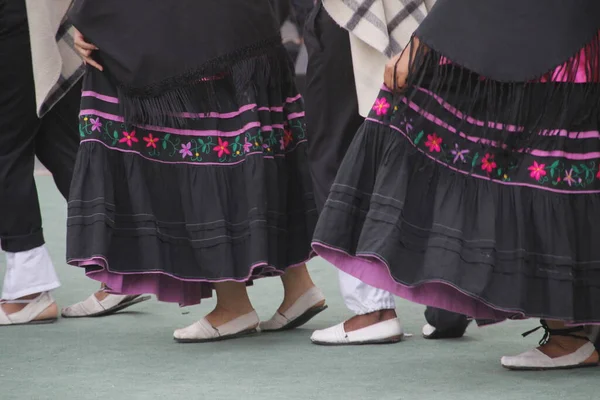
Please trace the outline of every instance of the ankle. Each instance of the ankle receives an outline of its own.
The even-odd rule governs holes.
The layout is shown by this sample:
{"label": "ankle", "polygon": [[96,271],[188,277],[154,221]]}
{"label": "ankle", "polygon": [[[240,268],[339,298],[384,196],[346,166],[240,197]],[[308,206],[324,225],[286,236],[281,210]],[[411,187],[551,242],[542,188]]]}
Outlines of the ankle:
{"label": "ankle", "polygon": [[590,342],[586,335],[572,334],[572,336],[560,336],[558,335],[549,337],[548,343],[557,346],[566,350],[579,347],[583,345],[587,342]]}
{"label": "ankle", "polygon": [[109,295],[110,294],[103,290],[99,290],[101,291],[97,291],[94,295],[98,301],[101,301],[107,298]]}
{"label": "ankle", "polygon": [[18,299],[16,300],[31,300],[35,299],[41,295],[43,293],[36,293],[34,294],[33,294],[21,297]]}
{"label": "ankle", "polygon": [[251,304],[246,305],[237,305],[234,307],[230,307],[221,305],[217,305],[213,311],[208,314],[205,318],[212,326],[216,328],[229,322],[237,318],[247,314],[254,310]]}
{"label": "ankle", "polygon": [[284,288],[286,295],[289,293],[303,293],[307,290],[315,286],[315,285],[305,264],[302,266],[294,267],[287,270],[281,278]]}
{"label": "ankle", "polygon": [[[6,303],[0,304],[0,307],[8,314],[16,313],[24,309],[29,303],[20,303],[8,301]],[[43,293],[36,293],[29,295],[20,297],[15,301],[24,301],[33,300],[40,296]]]}
{"label": "ankle", "polygon": [[344,323],[344,327],[347,333],[356,330],[368,327],[375,324],[396,318],[397,318],[396,310],[392,309],[387,309],[383,310],[379,310],[366,314],[356,316],[348,320]]}
{"label": "ankle", "polygon": [[235,304],[217,304],[212,313],[217,313],[221,314],[239,316],[244,315],[254,311],[254,309],[251,303],[247,303],[243,303]]}

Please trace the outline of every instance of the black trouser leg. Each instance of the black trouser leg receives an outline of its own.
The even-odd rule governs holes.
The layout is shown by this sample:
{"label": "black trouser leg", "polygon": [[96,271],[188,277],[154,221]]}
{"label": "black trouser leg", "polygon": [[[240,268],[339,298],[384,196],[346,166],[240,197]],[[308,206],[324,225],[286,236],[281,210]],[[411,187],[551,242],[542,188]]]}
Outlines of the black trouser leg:
{"label": "black trouser leg", "polygon": [[[53,173],[63,195],[67,193],[78,143],[77,120],[78,94],[75,92],[66,97],[65,102],[50,111],[42,121],[36,115],[35,92],[25,2],[21,0],[5,2],[0,11],[0,91],[0,242],[3,250],[11,252],[22,252],[41,246],[44,242],[38,197],[33,174],[36,152]],[[72,103],[68,108],[64,106],[68,100]],[[65,109],[69,110],[66,117]]]}
{"label": "black trouser leg", "polygon": [[68,199],[70,185],[80,140],[78,129],[78,116],[80,107],[81,91],[81,82],[79,82],[44,116],[41,127],[36,138],[35,144],[37,157],[52,174],[57,187],[65,199]]}
{"label": "black trouser leg", "polygon": [[328,14],[319,3],[308,18],[304,37],[308,52],[307,83],[305,97],[309,160],[317,207],[320,212],[323,208],[331,187],[344,156],[354,136],[364,120],[359,114],[348,32],[339,26]]}
{"label": "black trouser leg", "polygon": [[311,11],[314,6],[314,0],[291,0],[292,8],[294,13],[294,17],[295,23],[300,34],[302,36],[306,21]]}
{"label": "black trouser leg", "polygon": [[280,26],[284,24],[285,21],[289,18],[291,11],[291,5],[289,0],[269,0],[274,10],[275,14],[278,19]]}
{"label": "black trouser leg", "polygon": [[470,323],[470,319],[466,316],[445,310],[427,307],[425,314],[425,318],[429,324],[436,328],[436,334],[439,338],[462,337],[466,331],[467,328]]}

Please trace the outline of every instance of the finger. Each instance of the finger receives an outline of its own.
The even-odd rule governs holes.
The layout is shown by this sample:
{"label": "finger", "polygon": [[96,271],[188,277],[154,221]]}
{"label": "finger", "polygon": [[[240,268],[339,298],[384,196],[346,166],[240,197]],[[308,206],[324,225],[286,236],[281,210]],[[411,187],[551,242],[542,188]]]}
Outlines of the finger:
{"label": "finger", "polygon": [[398,71],[397,73],[396,82],[396,88],[399,90],[401,90],[405,88],[406,84],[406,77],[402,72]]}
{"label": "finger", "polygon": [[396,61],[394,67],[395,74],[394,78],[395,88],[397,90],[403,90],[406,84],[407,75],[406,71],[404,67],[404,59],[401,55]]}
{"label": "finger", "polygon": [[392,89],[393,89],[393,75],[392,70],[388,64],[385,69],[384,74],[384,83],[387,88]]}
{"label": "finger", "polygon": [[87,42],[81,39],[76,39],[75,41],[75,45],[84,49],[92,51],[93,50],[98,50],[98,48],[94,45]]}
{"label": "finger", "polygon": [[85,56],[84,61],[85,62],[91,66],[101,71],[103,71],[103,67],[91,58]]}
{"label": "finger", "polygon": [[77,52],[83,57],[90,57],[92,52],[91,50],[87,50],[80,48],[76,48]]}
{"label": "finger", "polygon": [[84,37],[80,32],[76,30],[74,36],[74,42],[76,46],[82,47],[89,50],[98,50],[98,48],[94,45],[87,42]]}

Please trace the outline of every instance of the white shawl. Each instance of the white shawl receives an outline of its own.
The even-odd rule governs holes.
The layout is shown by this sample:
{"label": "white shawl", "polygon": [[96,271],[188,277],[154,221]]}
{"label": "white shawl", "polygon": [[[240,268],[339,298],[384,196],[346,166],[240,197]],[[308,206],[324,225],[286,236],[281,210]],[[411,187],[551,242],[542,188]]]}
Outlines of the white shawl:
{"label": "white shawl", "polygon": [[26,0],[32,55],[37,111],[39,117],[43,116],[77,81],[83,74],[84,70],[82,60],[73,49],[73,29],[64,19],[72,0]]}

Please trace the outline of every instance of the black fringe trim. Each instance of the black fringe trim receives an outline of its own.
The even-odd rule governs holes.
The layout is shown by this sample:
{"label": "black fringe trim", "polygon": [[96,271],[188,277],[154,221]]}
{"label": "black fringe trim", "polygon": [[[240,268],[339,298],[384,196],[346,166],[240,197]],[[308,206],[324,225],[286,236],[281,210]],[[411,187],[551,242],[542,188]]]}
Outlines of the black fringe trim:
{"label": "black fringe trim", "polygon": [[[548,136],[541,135],[540,131],[576,127],[580,125],[597,125],[600,114],[600,31],[593,39],[582,47],[585,54],[584,60],[580,57],[581,49],[563,64],[562,70],[567,82],[549,82],[556,67],[532,82],[502,82],[485,78],[447,59],[448,63],[440,63],[445,59],[444,55],[413,39],[405,50],[411,53],[410,68],[405,87],[399,95],[406,97],[406,104],[410,103],[422,87],[436,94],[464,114],[456,130],[466,132],[476,132],[472,135],[480,138],[481,146],[485,147],[486,140],[502,141],[503,146],[496,150],[496,162],[505,167],[519,162],[519,153],[515,149],[526,149],[525,153],[544,140],[548,141]],[[581,62],[585,62],[586,84],[574,83]],[[484,122],[484,126],[474,126],[468,123],[465,116],[470,116]],[[436,100],[432,97],[423,104],[418,105],[428,111]],[[523,128],[517,134],[506,126],[519,126]],[[495,123],[502,123],[505,128],[499,130]],[[400,108],[406,111],[407,104]],[[548,82],[542,83],[545,78]]]}
{"label": "black fringe trim", "polygon": [[111,79],[117,88],[121,112],[127,124],[135,125],[182,126],[186,120],[178,115],[187,112],[206,113],[220,110],[217,91],[227,87],[238,101],[242,101],[242,97],[251,85],[279,86],[294,81],[294,67],[278,36],[212,61],[196,69],[177,76],[171,77],[144,87],[130,87]]}

